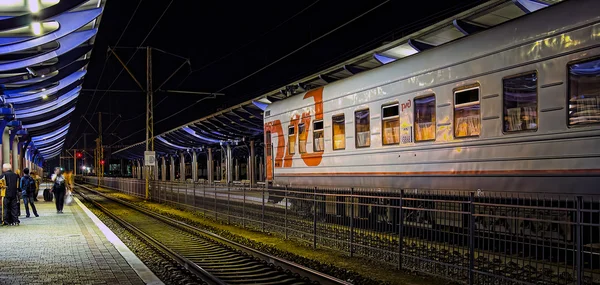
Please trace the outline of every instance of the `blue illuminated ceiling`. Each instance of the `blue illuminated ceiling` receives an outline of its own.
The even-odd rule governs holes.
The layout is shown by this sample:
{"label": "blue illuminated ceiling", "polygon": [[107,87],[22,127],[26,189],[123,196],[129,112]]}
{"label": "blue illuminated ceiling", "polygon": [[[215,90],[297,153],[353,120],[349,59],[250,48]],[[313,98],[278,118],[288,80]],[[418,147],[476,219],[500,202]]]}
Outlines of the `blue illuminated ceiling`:
{"label": "blue illuminated ceiling", "polygon": [[[29,153],[36,154],[45,160],[58,156],[63,148],[66,137],[69,131],[71,116],[76,104],[86,72],[87,66],[106,0],[24,0],[22,1],[0,1],[0,91],[1,101],[12,108],[13,113],[0,118],[4,123],[23,129],[18,133],[25,134],[20,140],[30,149]],[[7,123],[14,121],[19,123]]]}

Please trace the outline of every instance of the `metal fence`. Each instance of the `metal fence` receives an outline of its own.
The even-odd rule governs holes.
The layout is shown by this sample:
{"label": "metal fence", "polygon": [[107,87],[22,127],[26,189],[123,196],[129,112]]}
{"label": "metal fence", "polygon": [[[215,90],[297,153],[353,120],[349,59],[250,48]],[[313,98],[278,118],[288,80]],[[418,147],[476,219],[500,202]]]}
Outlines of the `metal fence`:
{"label": "metal fence", "polygon": [[[152,200],[199,212],[210,218],[246,227],[279,234],[287,239],[295,239],[315,248],[327,248],[392,264],[399,268],[413,270],[471,284],[600,284],[600,196],[561,196],[531,193],[499,193],[475,191],[441,191],[413,189],[304,188],[300,187],[268,189],[236,185],[179,183],[151,181],[150,196]],[[102,178],[102,186],[143,198],[145,194],[145,181],[122,178]],[[86,177],[85,182],[96,185],[98,181],[93,177]]]}

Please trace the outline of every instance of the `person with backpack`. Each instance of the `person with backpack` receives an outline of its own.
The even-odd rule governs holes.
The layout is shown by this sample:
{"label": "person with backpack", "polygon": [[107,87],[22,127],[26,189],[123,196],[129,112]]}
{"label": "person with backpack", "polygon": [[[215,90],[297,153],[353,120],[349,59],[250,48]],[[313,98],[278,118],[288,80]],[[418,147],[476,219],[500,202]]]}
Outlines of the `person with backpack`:
{"label": "person with backpack", "polygon": [[36,185],[35,181],[29,174],[29,170],[30,169],[26,168],[22,170],[24,175],[20,180],[21,192],[25,207],[26,213],[26,218],[30,218],[29,203],[33,211],[34,216],[39,218],[34,202],[34,196],[36,192]]}

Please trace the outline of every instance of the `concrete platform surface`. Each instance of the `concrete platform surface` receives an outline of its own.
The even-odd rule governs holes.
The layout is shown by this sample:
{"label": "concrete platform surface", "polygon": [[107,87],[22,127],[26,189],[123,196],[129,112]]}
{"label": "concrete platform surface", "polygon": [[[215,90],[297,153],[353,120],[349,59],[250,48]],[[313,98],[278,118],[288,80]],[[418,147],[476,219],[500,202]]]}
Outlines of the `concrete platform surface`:
{"label": "concrete platform surface", "polygon": [[163,284],[99,219],[82,204],[76,200],[70,206],[64,205],[63,214],[57,214],[54,202],[44,202],[40,194],[39,201],[36,205],[40,217],[25,218],[25,212],[22,202],[21,207],[20,226],[0,226],[0,284]]}

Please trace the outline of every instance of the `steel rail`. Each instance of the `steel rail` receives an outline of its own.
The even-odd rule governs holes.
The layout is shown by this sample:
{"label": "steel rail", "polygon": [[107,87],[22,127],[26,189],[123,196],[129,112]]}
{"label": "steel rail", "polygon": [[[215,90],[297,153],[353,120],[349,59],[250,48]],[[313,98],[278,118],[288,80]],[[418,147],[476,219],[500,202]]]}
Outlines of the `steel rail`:
{"label": "steel rail", "polygon": [[186,223],[156,213],[120,199],[111,197],[105,194],[92,189],[84,185],[77,184],[75,185],[102,197],[130,208],[157,219],[170,225],[190,233],[203,236],[220,242],[230,247],[246,253],[274,265],[290,271],[310,280],[318,282],[320,284],[343,284],[347,285],[352,283],[345,281],[290,261],[265,253],[225,238],[209,231],[199,229]]}
{"label": "steel rail", "polygon": [[99,203],[90,198],[86,195],[78,191],[74,191],[77,193],[87,201],[91,203],[112,219],[131,232],[138,236],[160,251],[164,253],[207,283],[213,285],[224,285],[227,284],[193,262],[170,249],[163,244],[134,226],[104,207]]}

